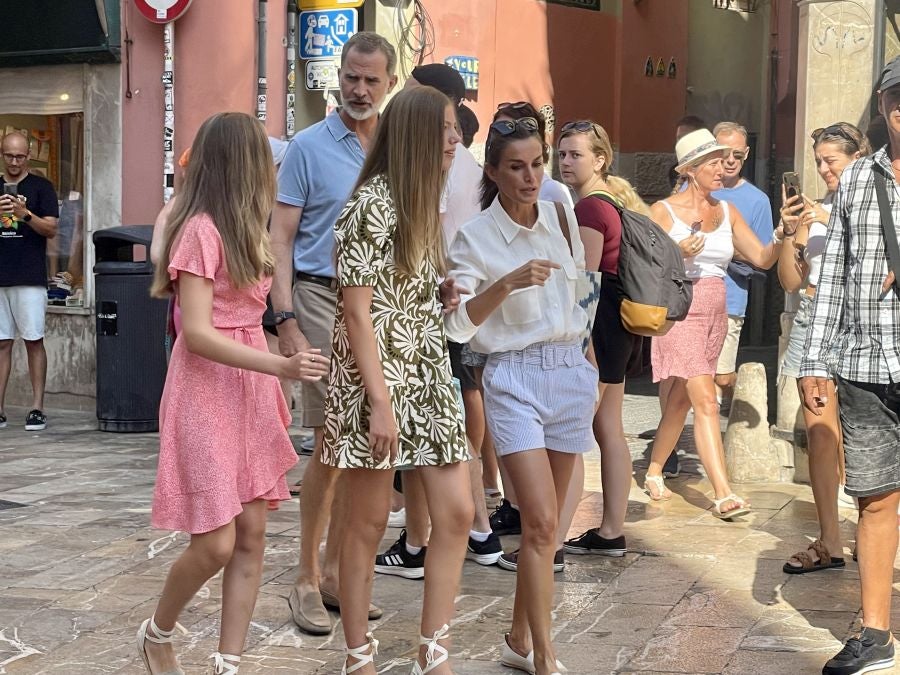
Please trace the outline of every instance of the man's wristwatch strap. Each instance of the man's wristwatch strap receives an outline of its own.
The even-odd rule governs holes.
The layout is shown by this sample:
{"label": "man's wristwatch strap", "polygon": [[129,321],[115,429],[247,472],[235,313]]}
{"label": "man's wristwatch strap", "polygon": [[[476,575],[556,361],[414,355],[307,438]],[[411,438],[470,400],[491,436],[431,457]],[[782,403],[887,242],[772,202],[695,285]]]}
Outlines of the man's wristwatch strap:
{"label": "man's wristwatch strap", "polygon": [[296,317],[295,313],[290,311],[281,311],[279,312],[274,312],[275,322],[275,326],[279,325],[285,321],[289,319],[295,319]]}

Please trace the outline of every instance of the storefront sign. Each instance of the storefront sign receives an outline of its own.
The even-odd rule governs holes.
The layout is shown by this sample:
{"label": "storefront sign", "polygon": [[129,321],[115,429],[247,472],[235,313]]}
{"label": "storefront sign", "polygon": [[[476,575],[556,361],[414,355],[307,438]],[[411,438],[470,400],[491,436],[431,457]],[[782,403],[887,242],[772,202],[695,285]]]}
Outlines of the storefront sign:
{"label": "storefront sign", "polygon": [[338,74],[338,66],[337,62],[331,59],[322,59],[320,60],[311,60],[306,62],[306,75],[305,86],[308,91],[316,90],[337,89],[339,85]]}
{"label": "storefront sign", "polygon": [[479,61],[476,57],[468,56],[450,56],[445,58],[444,63],[460,73],[465,83],[466,91],[477,91],[479,86]]}
{"label": "storefront sign", "polygon": [[299,17],[300,45],[300,59],[306,59],[333,58],[341,56],[343,46],[358,29],[358,14],[356,9],[337,9],[335,10],[305,11],[300,13]]}
{"label": "storefront sign", "polygon": [[595,10],[599,11],[601,9],[600,0],[547,0],[548,3],[561,5],[585,9]]}
{"label": "storefront sign", "polygon": [[301,11],[308,10],[332,9],[351,8],[357,8],[363,5],[365,0],[299,0],[299,8]]}
{"label": "storefront sign", "polygon": [[167,23],[175,20],[181,17],[187,10],[191,4],[192,0],[134,0],[138,11],[146,18],[155,23]]}

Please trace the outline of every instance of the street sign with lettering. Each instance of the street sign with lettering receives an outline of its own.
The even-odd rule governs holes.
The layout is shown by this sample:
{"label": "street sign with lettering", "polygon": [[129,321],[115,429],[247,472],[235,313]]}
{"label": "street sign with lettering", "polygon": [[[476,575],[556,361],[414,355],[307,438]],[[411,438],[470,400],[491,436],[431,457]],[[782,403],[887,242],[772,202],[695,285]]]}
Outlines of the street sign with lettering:
{"label": "street sign with lettering", "polygon": [[449,56],[444,59],[444,63],[460,73],[465,83],[466,91],[477,91],[479,86],[479,61],[476,57],[459,55],[461,56]]}
{"label": "street sign with lettering", "polygon": [[306,59],[335,58],[340,57],[344,45],[358,29],[358,14],[356,9],[334,9],[330,10],[306,11],[299,13],[299,29],[300,59]]}
{"label": "street sign with lettering", "polygon": [[308,90],[314,90],[337,89],[339,85],[338,76],[338,64],[335,60],[329,59],[319,59],[306,61],[305,75],[306,73],[305,88]]}

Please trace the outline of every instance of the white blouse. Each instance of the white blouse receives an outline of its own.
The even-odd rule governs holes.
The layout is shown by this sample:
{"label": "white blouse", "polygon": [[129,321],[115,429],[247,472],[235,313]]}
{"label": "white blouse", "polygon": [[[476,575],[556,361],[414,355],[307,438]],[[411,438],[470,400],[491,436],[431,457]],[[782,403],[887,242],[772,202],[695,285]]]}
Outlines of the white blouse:
{"label": "white blouse", "polygon": [[[808,266],[808,284],[815,286],[818,284],[821,268],[822,257],[825,250],[825,244],[827,236],[827,223],[823,223],[816,221],[809,226],[809,230],[807,243],[803,251],[803,256]],[[830,214],[832,210],[832,202],[833,198],[830,194],[822,204],[822,207]]]}
{"label": "white blouse", "polygon": [[[445,323],[448,339],[462,343],[469,342],[473,351],[491,353],[522,349],[534,343],[553,341],[574,341],[580,339],[587,319],[585,312],[576,302],[576,282],[585,267],[584,249],[579,236],[577,221],[572,207],[565,206],[574,255],[570,254],[568,245],[560,227],[555,206],[552,202],[538,201],[538,217],[532,229],[520,226],[509,217],[497,198],[492,205],[462,227],[449,251],[449,276],[455,279],[458,286],[471,292],[462,296],[460,308],[446,316]],[[480,326],[474,325],[469,317],[466,305],[473,296],[484,291],[504,276],[533,259],[548,259],[560,265],[562,269],[554,270],[544,286],[534,286],[512,292]]]}
{"label": "white blouse", "polygon": [[[704,249],[698,254],[684,259],[686,275],[693,280],[708,277],[725,278],[727,268],[734,255],[733,238],[729,205],[726,201],[721,201],[723,209],[723,220],[716,229],[708,233],[700,231],[696,233],[704,239]],[[691,236],[694,232],[684,221],[677,217],[671,206],[665,200],[661,202],[669,212],[673,222],[669,235],[671,239],[677,243]]]}

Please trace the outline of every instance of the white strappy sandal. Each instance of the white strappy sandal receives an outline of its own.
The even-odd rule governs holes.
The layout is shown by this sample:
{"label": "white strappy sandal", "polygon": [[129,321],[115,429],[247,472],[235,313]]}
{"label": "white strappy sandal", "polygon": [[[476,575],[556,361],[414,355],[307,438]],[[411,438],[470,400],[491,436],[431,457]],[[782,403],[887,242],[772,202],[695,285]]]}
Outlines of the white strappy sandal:
{"label": "white strappy sandal", "polygon": [[360,669],[370,663],[374,664],[374,656],[377,655],[379,642],[374,637],[370,631],[366,635],[367,643],[357,647],[347,647],[346,652],[347,656],[356,659],[357,662],[348,667],[345,660],[341,673],[343,675],[348,675]]}
{"label": "white strappy sandal", "polygon": [[[185,630],[177,622],[174,629],[168,631],[164,631],[157,626],[155,622],[155,616],[143,621],[137,632],[137,646],[139,655],[148,673],[152,675],[184,675],[184,671],[179,668],[159,674],[154,674],[151,668],[145,647],[145,642],[148,641],[155,644],[165,644],[173,642],[173,636],[176,629]],[[150,630],[152,634],[148,633]]]}
{"label": "white strappy sandal", "polygon": [[432,637],[420,636],[419,646],[427,645],[426,658],[426,664],[423,670],[416,659],[410,675],[424,675],[437,667],[449,659],[449,651],[437,641],[449,638],[450,625],[444,624],[440,629],[436,631]]}
{"label": "white strappy sandal", "polygon": [[213,669],[214,675],[234,675],[238,673],[239,665],[241,660],[241,656],[220,653],[216,652],[209,657],[214,660]]}

